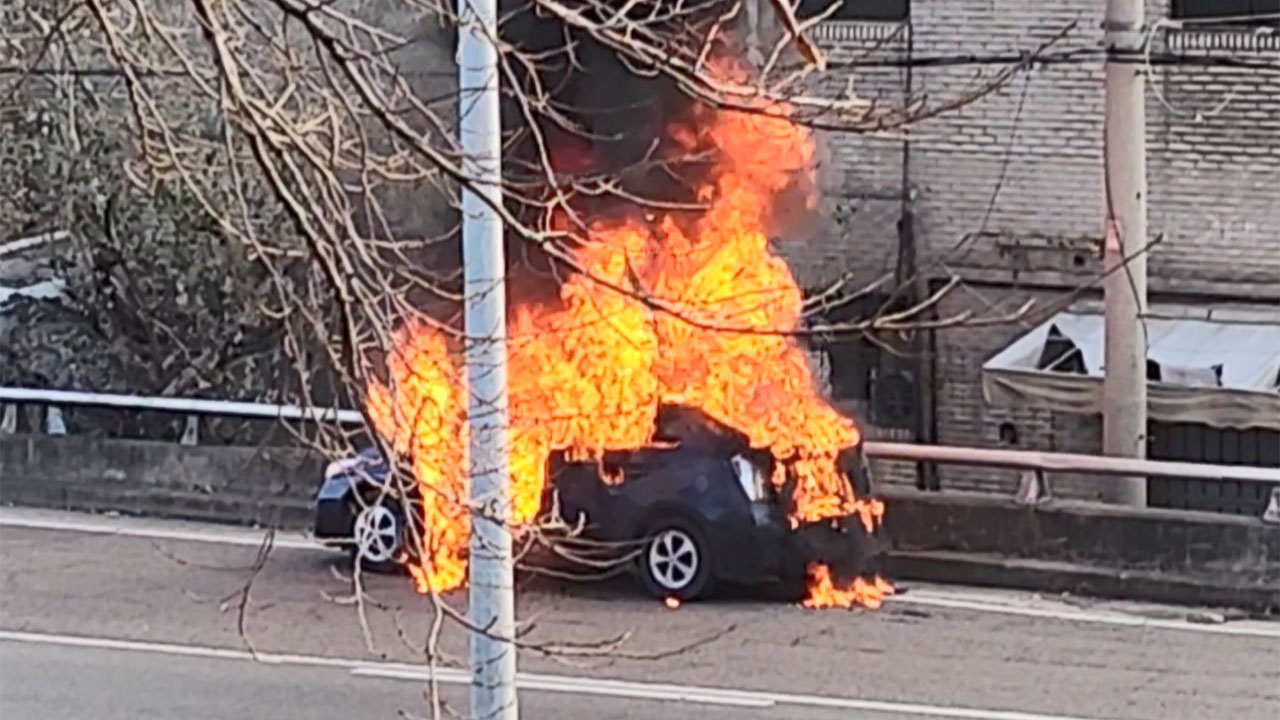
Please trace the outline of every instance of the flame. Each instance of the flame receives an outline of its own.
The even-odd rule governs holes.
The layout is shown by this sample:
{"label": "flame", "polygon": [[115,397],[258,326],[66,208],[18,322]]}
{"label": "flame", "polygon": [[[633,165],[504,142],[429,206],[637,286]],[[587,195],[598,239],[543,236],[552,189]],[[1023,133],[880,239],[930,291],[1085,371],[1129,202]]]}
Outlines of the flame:
{"label": "flame", "polygon": [[859,605],[872,609],[878,609],[882,604],[884,597],[894,594],[895,590],[892,585],[878,576],[871,580],[858,576],[844,587],[836,586],[826,565],[815,563],[808,567],[809,586],[809,594],[802,604],[807,608],[849,607]]}
{"label": "flame", "polygon": [[[857,499],[836,466],[836,454],[859,440],[858,430],[817,394],[805,354],[785,331],[799,326],[803,298],[784,261],[770,252],[766,228],[778,195],[812,179],[814,145],[808,131],[775,114],[753,114],[700,108],[667,132],[679,152],[711,151],[716,160],[696,194],[706,205],[700,213],[647,211],[628,218],[599,219],[589,224],[589,241],[572,251],[583,272],[566,279],[557,302],[519,306],[512,311],[509,324],[509,467],[512,492],[511,521],[517,526],[531,522],[539,510],[547,456],[554,450],[565,450],[580,458],[598,457],[604,449],[640,446],[650,441],[655,413],[662,402],[692,405],[747,435],[753,447],[768,449],[780,462],[773,481],[781,485],[789,467],[795,482],[793,524],[856,513],[870,530],[885,512],[880,501]],[[409,458],[426,500],[423,563],[412,571],[420,591],[455,589],[465,582],[467,542],[465,396],[460,360],[441,332],[422,322],[410,322],[396,333],[388,383],[370,386],[368,407],[377,431]],[[677,309],[674,313],[654,309],[655,304]]]}

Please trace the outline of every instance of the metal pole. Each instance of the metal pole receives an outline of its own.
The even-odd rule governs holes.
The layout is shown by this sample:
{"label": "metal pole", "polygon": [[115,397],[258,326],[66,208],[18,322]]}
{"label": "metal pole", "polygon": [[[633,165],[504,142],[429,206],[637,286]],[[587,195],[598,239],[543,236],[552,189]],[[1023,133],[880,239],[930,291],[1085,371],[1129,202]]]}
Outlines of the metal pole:
{"label": "metal pole", "polygon": [[[1146,341],[1144,319],[1147,303],[1147,206],[1144,80],[1139,59],[1143,40],[1143,0],[1106,0],[1103,43],[1106,49],[1104,143],[1106,218],[1103,249],[1105,314],[1105,345],[1103,395],[1103,453],[1112,456],[1142,458],[1146,456],[1147,416]],[[1146,505],[1146,478],[1126,476],[1103,487],[1102,499],[1113,503],[1141,506]]]}
{"label": "metal pole", "polygon": [[103,393],[49,390],[36,388],[0,387],[0,403],[17,403],[37,405],[69,405],[161,411],[188,414],[201,414],[326,422],[336,422],[342,424],[358,424],[365,421],[360,411],[352,410],[193,398],[158,397]]}
{"label": "metal pole", "polygon": [[497,0],[459,0],[459,128],[465,177],[471,182],[462,191],[462,235],[464,267],[466,354],[468,397],[470,499],[473,507],[469,567],[469,620],[476,629],[470,636],[471,686],[471,717],[477,720],[518,720],[515,673],[513,568],[509,527],[509,498],[507,464],[507,384],[505,271],[503,225],[495,208],[501,206],[501,149],[497,36]]}

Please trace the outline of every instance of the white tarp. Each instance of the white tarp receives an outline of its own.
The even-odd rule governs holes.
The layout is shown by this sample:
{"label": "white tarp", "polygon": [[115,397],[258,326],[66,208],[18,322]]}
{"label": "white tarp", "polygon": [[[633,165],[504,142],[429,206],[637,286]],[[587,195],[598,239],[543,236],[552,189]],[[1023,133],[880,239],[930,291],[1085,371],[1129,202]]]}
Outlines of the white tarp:
{"label": "white tarp", "polygon": [[[1201,317],[1151,317],[1147,319],[1148,359],[1160,365],[1160,380],[1149,382],[1149,416],[1153,419],[1237,428],[1258,427],[1280,429],[1280,318],[1237,320]],[[1010,406],[1039,406],[1065,412],[1092,414],[1101,412],[1104,341],[1103,315],[1096,312],[1062,312],[1015,341],[983,365],[983,393],[987,404]],[[1051,334],[1066,340],[1079,351],[1070,370],[1043,369],[1047,341],[1060,353],[1062,347],[1070,347],[1062,340],[1051,341]]]}

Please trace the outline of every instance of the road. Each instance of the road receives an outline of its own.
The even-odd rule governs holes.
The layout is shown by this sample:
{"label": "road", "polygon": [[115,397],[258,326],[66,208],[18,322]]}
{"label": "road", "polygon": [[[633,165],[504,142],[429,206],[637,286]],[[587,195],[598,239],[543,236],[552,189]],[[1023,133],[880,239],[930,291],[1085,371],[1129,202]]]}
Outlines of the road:
{"label": "road", "polygon": [[[522,717],[576,720],[699,715],[707,720],[988,718],[992,720],[1213,720],[1273,720],[1280,711],[1280,625],[1248,620],[1214,623],[1212,614],[1173,608],[1037,598],[1028,594],[919,586],[879,611],[812,611],[746,597],[668,609],[619,585],[589,586],[541,580],[523,585],[517,601],[528,647],[520,653]],[[103,518],[0,508],[0,713],[6,720],[94,716],[98,718],[372,718],[424,713],[422,646],[432,627],[433,607],[400,577],[368,577],[363,623],[339,555],[316,548],[303,538],[280,537],[263,567],[253,570],[262,533],[183,523]],[[465,707],[465,677],[455,668],[465,653],[464,633],[446,622],[440,636],[442,697],[456,707]],[[600,652],[596,644],[625,634],[618,648]],[[460,608],[466,597],[449,596],[447,601]],[[254,661],[247,644],[268,662]]]}
{"label": "road", "polygon": [[[4,669],[0,692],[0,708],[6,720],[116,720],[163,719],[242,720],[250,718],[325,720],[332,718],[398,718],[408,714],[425,715],[428,702],[419,683],[352,673],[343,668],[260,664],[209,658],[0,640],[0,664]],[[521,697],[524,717],[535,718],[646,720],[675,707],[663,701],[610,697],[607,712],[601,712],[598,694],[530,692]],[[734,720],[747,706],[757,720],[837,720],[839,711],[816,708],[756,707],[744,704],[699,704],[699,716],[706,720]],[[451,683],[441,690],[442,709],[466,710],[465,688]],[[887,717],[876,712],[866,717]]]}

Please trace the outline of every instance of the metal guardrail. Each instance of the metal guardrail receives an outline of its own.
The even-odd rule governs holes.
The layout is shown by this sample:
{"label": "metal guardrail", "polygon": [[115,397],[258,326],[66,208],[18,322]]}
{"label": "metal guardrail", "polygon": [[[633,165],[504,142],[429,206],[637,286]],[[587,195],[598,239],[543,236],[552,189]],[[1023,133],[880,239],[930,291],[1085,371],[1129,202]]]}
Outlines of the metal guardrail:
{"label": "metal guardrail", "polygon": [[[1002,468],[1024,471],[1015,496],[1019,502],[1036,503],[1050,496],[1047,473],[1074,473],[1107,476],[1159,476],[1201,480],[1280,484],[1280,468],[1124,458],[1065,453],[867,441],[864,445],[864,455],[872,459]],[[191,398],[169,398],[8,387],[0,387],[0,405],[5,406],[0,418],[0,432],[14,432],[16,404],[38,404],[46,407],[46,433],[66,434],[58,406],[85,406],[170,412],[189,416],[181,443],[190,445],[196,442],[197,416],[204,415],[358,424],[364,421],[359,411]],[[1275,488],[1265,519],[1280,523],[1280,488]]]}
{"label": "metal guardrail", "polygon": [[46,407],[45,430],[48,434],[66,434],[66,428],[62,418],[60,406],[78,406],[168,412],[187,416],[186,426],[180,442],[185,445],[195,445],[198,440],[198,416],[209,415],[261,419],[296,420],[321,423],[360,424],[364,419],[361,413],[353,410],[192,398],[173,398],[10,387],[0,387],[0,433],[13,432],[16,426],[16,410],[18,404],[36,404]]}
{"label": "metal guardrail", "polygon": [[1155,476],[1212,481],[1230,481],[1272,484],[1269,502],[1262,516],[1264,522],[1280,525],[1280,467],[1269,467],[1182,462],[1112,457],[1068,453],[944,446],[868,441],[863,445],[866,457],[883,460],[919,462],[1014,469],[1023,471],[1013,498],[1021,504],[1037,504],[1053,497],[1047,473],[1074,473],[1107,476]]}
{"label": "metal guardrail", "polygon": [[864,452],[869,457],[880,459],[991,467],[1047,472],[1076,473],[1109,476],[1159,476],[1192,479],[1271,483],[1280,484],[1280,468],[1138,459],[1067,453],[925,445],[869,441],[864,444]]}
{"label": "metal guardrail", "polygon": [[219,415],[250,418],[298,420],[317,422],[337,422],[341,424],[363,423],[363,416],[359,411],[208,399],[152,397],[120,394],[49,390],[28,388],[0,387],[0,404],[17,403],[63,406],[71,405],[157,411],[196,415]]}

